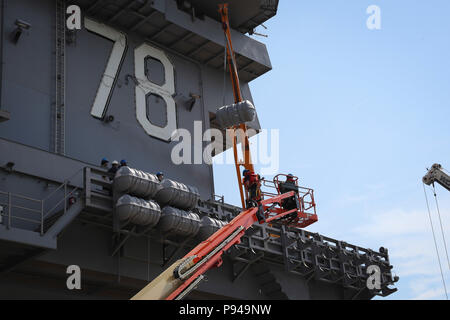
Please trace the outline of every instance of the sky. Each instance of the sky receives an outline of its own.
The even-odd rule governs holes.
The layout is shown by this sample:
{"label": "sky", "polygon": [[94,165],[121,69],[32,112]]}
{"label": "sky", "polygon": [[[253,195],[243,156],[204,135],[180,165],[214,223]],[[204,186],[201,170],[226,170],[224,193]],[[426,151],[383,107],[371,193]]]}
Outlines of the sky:
{"label": "sky", "polygon": [[[385,299],[445,299],[445,295],[421,180],[433,163],[439,163],[450,171],[450,18],[450,2],[446,0],[421,1],[389,0],[326,0],[304,1],[281,0],[277,15],[256,31],[269,37],[252,36],[257,40],[266,43],[274,69],[249,84],[262,129],[279,129],[279,173],[296,173],[300,178],[301,184],[314,189],[319,221],[306,229],[377,251],[382,246],[388,248],[393,271],[400,279],[395,286],[399,291]],[[240,200],[233,166],[215,164],[214,169],[216,195],[225,195],[225,201],[238,205]],[[450,266],[447,262],[432,190],[426,187],[447,289],[450,290]],[[437,184],[436,192],[446,239],[450,240],[450,193]],[[370,5],[378,5],[381,15],[381,30],[368,30],[366,23],[370,15],[365,12]]]}

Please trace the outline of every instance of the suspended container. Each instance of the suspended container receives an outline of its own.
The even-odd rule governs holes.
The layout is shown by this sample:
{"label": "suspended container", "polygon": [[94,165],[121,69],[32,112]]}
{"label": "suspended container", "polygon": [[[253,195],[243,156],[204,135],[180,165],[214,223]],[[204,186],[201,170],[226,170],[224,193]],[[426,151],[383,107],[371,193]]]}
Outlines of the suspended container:
{"label": "suspended container", "polygon": [[138,197],[148,199],[153,198],[156,194],[161,188],[161,185],[158,179],[155,175],[131,168],[127,167],[121,167],[117,172],[114,179],[114,190],[120,193],[126,193]]}
{"label": "suspended container", "polygon": [[149,201],[127,195],[120,197],[116,203],[115,212],[122,223],[126,221],[130,223],[142,226],[151,227],[156,226],[160,219],[161,215],[161,208],[157,203],[153,201]]}
{"label": "suspended container", "polygon": [[162,188],[158,192],[155,197],[155,199],[162,207],[166,206],[170,206],[178,208],[183,210],[187,210],[192,209],[196,207],[200,196],[198,189],[195,187],[186,185],[182,183],[170,180],[171,179],[166,179],[161,182]]}
{"label": "suspended container", "polygon": [[230,105],[222,107],[216,112],[216,119],[220,127],[224,129],[239,125],[244,123],[254,121],[256,114],[256,109],[250,101],[246,100],[245,101]]}
{"label": "suspended container", "polygon": [[223,227],[229,223],[206,216],[204,216],[201,220],[201,224],[200,229],[198,234],[198,238],[202,240],[202,241],[207,239],[208,238],[216,232]]}
{"label": "suspended container", "polygon": [[201,221],[198,215],[194,213],[185,211],[175,208],[167,206],[162,209],[162,213],[158,227],[165,234],[170,234],[183,236],[188,237],[194,237],[198,232],[200,228]]}

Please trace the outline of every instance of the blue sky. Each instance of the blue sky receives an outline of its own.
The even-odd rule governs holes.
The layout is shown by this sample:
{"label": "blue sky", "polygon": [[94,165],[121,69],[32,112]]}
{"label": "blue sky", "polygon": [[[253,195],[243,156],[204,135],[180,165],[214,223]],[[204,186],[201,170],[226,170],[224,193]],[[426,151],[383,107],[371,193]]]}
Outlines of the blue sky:
{"label": "blue sky", "polygon": [[[446,0],[422,1],[332,0],[300,1],[280,0],[278,15],[266,23],[268,30],[259,27],[257,32],[269,34],[269,38],[255,37],[267,45],[274,69],[251,83],[252,94],[263,129],[280,129],[280,172],[297,174],[304,185],[315,189],[319,221],[307,229],[355,244],[376,249],[382,246],[389,248],[394,271],[401,278],[397,285],[398,291],[388,299],[441,299],[445,298],[424,197],[421,180],[427,168],[437,161],[450,171],[450,18],[450,2]],[[216,194],[224,195],[227,202],[240,204],[233,165],[214,165]],[[450,193],[438,186],[438,196],[446,237],[450,239]],[[381,10],[381,30],[368,30],[366,8],[371,5],[378,5]],[[447,285],[450,289],[450,272],[443,249],[442,236],[438,232],[437,237]],[[435,208],[431,201],[436,232],[440,231]]]}

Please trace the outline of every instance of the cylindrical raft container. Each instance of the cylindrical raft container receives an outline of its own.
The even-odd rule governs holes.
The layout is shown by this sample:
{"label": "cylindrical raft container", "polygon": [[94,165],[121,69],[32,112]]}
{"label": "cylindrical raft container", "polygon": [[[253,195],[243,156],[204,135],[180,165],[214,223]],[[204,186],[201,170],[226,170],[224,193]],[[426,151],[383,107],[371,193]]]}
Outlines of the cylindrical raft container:
{"label": "cylindrical raft container", "polygon": [[250,122],[254,120],[256,115],[256,109],[250,101],[246,100],[245,101],[230,105],[221,107],[216,113],[216,119],[222,129],[228,128],[242,124],[246,122]]}
{"label": "cylindrical raft container", "polygon": [[198,233],[198,238],[202,240],[202,241],[207,239],[208,238],[216,232],[223,227],[229,223],[219,220],[206,216],[204,216],[201,221],[201,224],[200,229]]}
{"label": "cylindrical raft container", "polygon": [[119,169],[116,174],[114,180],[114,187],[115,191],[132,195],[137,197],[144,198],[153,198],[156,194],[161,188],[161,185],[158,179],[155,175],[131,168],[125,166]]}
{"label": "cylindrical raft container", "polygon": [[163,233],[168,234],[174,234],[187,237],[194,237],[198,232],[200,228],[201,221],[198,215],[194,213],[185,211],[171,207],[167,206],[162,209],[162,213],[158,227]]}
{"label": "cylindrical raft container", "polygon": [[195,187],[186,185],[169,179],[164,179],[161,183],[162,188],[158,192],[155,197],[155,200],[162,206],[170,206],[185,210],[192,209],[196,207],[200,196],[197,188]]}
{"label": "cylindrical raft container", "polygon": [[129,222],[137,225],[151,227],[156,226],[160,219],[161,215],[161,208],[156,202],[152,201],[148,201],[128,195],[125,195],[118,199],[115,209],[115,212],[118,216],[120,221],[124,221],[128,220]]}

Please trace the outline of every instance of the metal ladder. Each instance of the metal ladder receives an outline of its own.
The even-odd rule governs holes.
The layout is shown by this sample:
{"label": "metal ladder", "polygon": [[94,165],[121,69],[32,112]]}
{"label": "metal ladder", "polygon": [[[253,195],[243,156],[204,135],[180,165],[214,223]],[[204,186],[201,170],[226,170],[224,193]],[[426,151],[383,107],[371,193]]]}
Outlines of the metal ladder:
{"label": "metal ladder", "polygon": [[56,72],[56,77],[55,81],[56,85],[55,100],[55,106],[53,114],[54,133],[53,142],[53,152],[64,155],[65,153],[65,61],[66,61],[65,57],[66,29],[65,25],[66,21],[66,0],[56,0],[56,28],[55,32],[56,36],[55,50]]}

